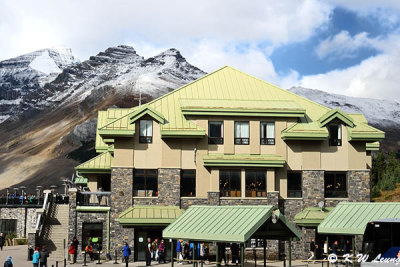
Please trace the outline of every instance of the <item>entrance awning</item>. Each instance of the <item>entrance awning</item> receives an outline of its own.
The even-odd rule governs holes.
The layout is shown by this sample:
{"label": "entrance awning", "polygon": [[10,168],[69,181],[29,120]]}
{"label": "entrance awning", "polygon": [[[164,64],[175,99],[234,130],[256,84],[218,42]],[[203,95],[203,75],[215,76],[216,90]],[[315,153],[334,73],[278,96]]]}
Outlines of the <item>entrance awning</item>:
{"label": "entrance awning", "polygon": [[150,226],[161,225],[165,226],[173,222],[180,216],[183,214],[184,210],[176,206],[133,206],[128,209],[120,214],[118,219],[121,225],[130,226],[139,226],[141,225],[146,226]]}
{"label": "entrance awning", "polygon": [[360,235],[364,234],[365,229],[368,223],[375,220],[391,218],[400,218],[400,203],[390,202],[382,202],[380,203],[376,202],[372,203],[368,202],[340,202],[335,208],[323,221],[318,227],[318,233],[322,234],[341,235]]}
{"label": "entrance awning", "polygon": [[296,225],[302,226],[313,227],[318,226],[330,213],[334,208],[332,207],[325,207],[321,212],[321,209],[316,207],[308,207],[299,213],[295,215],[295,219]]}
{"label": "entrance awning", "polygon": [[291,238],[301,238],[301,234],[278,210],[274,210],[274,206],[191,206],[185,213],[163,231],[163,238],[180,239],[185,239],[195,241],[224,242],[237,242],[242,243],[253,237],[258,238],[288,240]]}

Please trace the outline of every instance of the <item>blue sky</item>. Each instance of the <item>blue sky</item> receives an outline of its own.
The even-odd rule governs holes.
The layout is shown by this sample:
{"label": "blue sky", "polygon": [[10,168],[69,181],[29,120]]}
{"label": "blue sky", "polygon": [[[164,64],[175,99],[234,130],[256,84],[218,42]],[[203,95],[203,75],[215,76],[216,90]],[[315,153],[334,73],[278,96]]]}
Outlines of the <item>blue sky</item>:
{"label": "blue sky", "polygon": [[192,1],[176,0],[165,1],[155,0],[137,2],[128,0],[62,0],[58,1],[46,0],[31,1],[27,0],[14,1],[0,0],[0,60],[47,47],[63,46],[70,47],[81,61],[112,46],[124,44],[133,46],[141,56],[149,57],[172,47],[179,49],[189,62],[208,72],[215,70],[225,65],[230,65],[281,87],[302,86],[346,95],[400,100],[398,86],[400,82],[400,0],[288,0],[284,1],[262,0],[245,1],[237,0],[204,0],[194,5]]}

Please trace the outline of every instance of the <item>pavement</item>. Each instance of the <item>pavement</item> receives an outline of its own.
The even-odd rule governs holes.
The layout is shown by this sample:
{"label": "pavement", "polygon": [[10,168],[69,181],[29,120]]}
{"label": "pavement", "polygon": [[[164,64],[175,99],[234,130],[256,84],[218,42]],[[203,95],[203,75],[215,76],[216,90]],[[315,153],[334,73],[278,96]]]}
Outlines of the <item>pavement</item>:
{"label": "pavement", "polygon": [[[0,265],[1,267],[8,256],[12,256],[14,263],[14,267],[32,267],[32,262],[27,260],[27,246],[25,245],[17,246],[3,247],[3,251],[0,251]],[[321,263],[311,264],[307,264],[306,262],[298,261],[293,261],[291,266],[308,266],[312,267],[321,266]],[[104,262],[103,260],[101,266],[105,267],[118,266],[125,266],[125,263],[122,263],[120,259],[118,259],[119,264],[114,264],[113,265],[114,261]],[[263,261],[257,261],[257,266],[255,266],[254,261],[249,261],[245,263],[246,267],[263,267]],[[268,261],[267,264],[268,267],[276,266],[284,266],[282,261],[275,261],[277,262]],[[145,266],[145,262],[133,262],[129,263],[129,267],[140,267]],[[152,266],[161,267],[170,267],[170,263],[164,264],[153,263]],[[194,266],[191,264],[185,264],[181,265],[176,263],[175,262],[174,267],[189,267]],[[67,266],[82,266],[83,262],[79,262],[76,264],[69,264],[67,261]],[[88,262],[86,266],[99,266],[95,262]],[[56,266],[54,262],[48,262],[48,267]],[[204,267],[208,267],[215,266],[214,264],[204,264]],[[62,261],[58,266],[63,267]]]}

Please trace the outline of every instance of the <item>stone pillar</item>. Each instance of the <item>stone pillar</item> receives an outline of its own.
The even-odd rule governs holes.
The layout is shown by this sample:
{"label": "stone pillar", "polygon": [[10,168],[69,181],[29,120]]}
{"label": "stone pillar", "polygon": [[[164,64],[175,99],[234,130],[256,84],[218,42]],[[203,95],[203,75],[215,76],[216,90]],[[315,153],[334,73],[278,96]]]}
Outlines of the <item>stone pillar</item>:
{"label": "stone pillar", "polygon": [[362,251],[363,235],[355,235],[355,248],[356,254],[359,253],[363,252]]}
{"label": "stone pillar", "polygon": [[132,206],[133,186],[133,168],[112,168],[111,173],[111,200],[110,207],[111,205],[110,214],[110,250],[113,251],[116,249],[120,250],[124,241],[127,241],[131,247],[133,247],[134,233],[134,228],[125,228],[120,225],[118,221],[119,214],[127,209]]}
{"label": "stone pillar", "polygon": [[317,207],[319,202],[324,200],[324,171],[320,170],[306,170],[302,172],[302,184],[303,208],[310,207]]}
{"label": "stone pillar", "polygon": [[76,236],[77,232],[77,215],[76,211],[77,203],[77,189],[75,188],[70,188],[68,192],[69,198],[69,219],[68,232],[68,236],[67,245],[71,240],[72,242],[73,237]]}
{"label": "stone pillar", "polygon": [[27,236],[28,240],[28,247],[30,247],[35,248],[37,244],[36,245],[37,241],[36,243],[37,238],[36,231],[32,232],[28,232]]}
{"label": "stone pillar", "polygon": [[158,199],[159,205],[172,206],[180,206],[180,169],[170,168],[158,169]]}
{"label": "stone pillar", "polygon": [[220,192],[218,191],[209,191],[207,192],[208,200],[208,205],[218,205],[216,206],[220,205]]}
{"label": "stone pillar", "polygon": [[369,202],[371,201],[370,182],[370,171],[368,170],[352,170],[347,172],[348,182],[348,201],[363,202]]}
{"label": "stone pillar", "polygon": [[279,192],[275,191],[271,192],[267,192],[268,205],[272,205],[276,208],[278,208],[279,204]]}

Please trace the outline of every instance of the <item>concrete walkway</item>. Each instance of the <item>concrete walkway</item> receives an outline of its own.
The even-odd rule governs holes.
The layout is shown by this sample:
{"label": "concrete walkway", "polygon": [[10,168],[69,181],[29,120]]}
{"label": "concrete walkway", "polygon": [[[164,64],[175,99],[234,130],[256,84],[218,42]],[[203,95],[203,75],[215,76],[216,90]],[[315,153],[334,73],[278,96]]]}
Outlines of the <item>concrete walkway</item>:
{"label": "concrete walkway", "polygon": [[[27,246],[3,247],[3,251],[0,251],[0,265],[1,267],[8,256],[12,256],[14,263],[14,267],[31,267],[33,262],[27,261],[28,252],[27,251]],[[118,260],[119,264],[113,264],[114,261],[106,262],[102,262],[102,265],[97,265],[96,262],[90,262],[86,264],[89,266],[101,266],[105,267],[118,266],[126,266],[119,258]],[[267,264],[268,267],[273,266],[283,266],[283,262],[281,261],[276,262],[268,261]],[[139,267],[146,266],[144,262],[133,262],[128,264],[131,266]],[[303,262],[299,261],[293,261],[292,266],[307,266],[307,264]],[[170,264],[159,264],[153,262],[152,266],[163,267],[170,267]],[[180,265],[175,263],[173,267],[189,267],[194,266],[191,264],[186,264]],[[255,267],[254,262],[248,261],[250,262],[246,262],[246,267]],[[82,266],[83,262],[79,262],[76,264],[72,265],[67,262],[67,266]],[[263,267],[262,261],[257,261],[257,267]],[[48,267],[55,266],[55,262],[48,262]],[[308,266],[321,266],[321,262],[317,264],[308,264]],[[210,265],[204,264],[204,267],[211,267],[216,265]],[[63,267],[62,262],[59,262],[59,267]]]}

